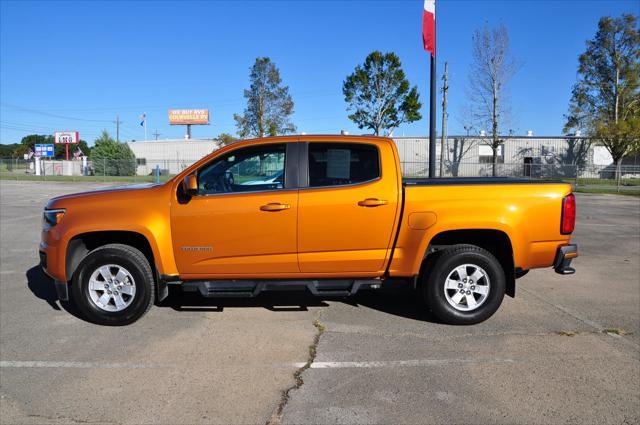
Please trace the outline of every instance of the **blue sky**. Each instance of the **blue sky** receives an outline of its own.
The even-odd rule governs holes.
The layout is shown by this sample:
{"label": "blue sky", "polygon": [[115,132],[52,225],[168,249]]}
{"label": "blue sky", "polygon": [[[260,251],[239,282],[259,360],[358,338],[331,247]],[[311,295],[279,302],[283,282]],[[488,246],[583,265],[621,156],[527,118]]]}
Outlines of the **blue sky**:
{"label": "blue sky", "polygon": [[[115,117],[122,119],[121,140],[144,139],[138,116],[147,113],[149,138],[157,128],[161,139],[183,137],[184,127],[167,125],[168,108],[210,108],[211,126],[193,126],[193,137],[213,137],[222,132],[236,133],[232,116],[244,109],[243,89],[247,87],[249,68],[257,56],[269,56],[279,68],[296,104],[293,120],[302,133],[338,133],[342,128],[354,134],[365,133],[349,121],[341,88],[345,77],[373,50],[397,52],[411,84],[418,86],[423,106],[423,120],[401,126],[394,135],[425,135],[428,130],[428,57],[421,47],[422,0],[392,1],[286,1],[216,2],[212,1],[60,2],[1,1],[0,6],[0,143],[13,143],[30,133],[51,134],[56,130],[79,130],[81,137],[91,143],[104,128],[115,134]],[[449,105],[449,134],[462,134],[461,114],[464,107],[472,32],[486,23],[490,25],[505,24],[509,30],[513,55],[523,63],[510,86],[512,115],[508,128],[521,135],[532,129],[536,135],[560,135],[571,89],[576,77],[577,57],[584,49],[584,41],[593,36],[600,16],[619,16],[622,12],[640,13],[639,1],[602,0],[596,1],[469,1],[437,0],[439,74],[445,60],[449,62],[450,78]]]}

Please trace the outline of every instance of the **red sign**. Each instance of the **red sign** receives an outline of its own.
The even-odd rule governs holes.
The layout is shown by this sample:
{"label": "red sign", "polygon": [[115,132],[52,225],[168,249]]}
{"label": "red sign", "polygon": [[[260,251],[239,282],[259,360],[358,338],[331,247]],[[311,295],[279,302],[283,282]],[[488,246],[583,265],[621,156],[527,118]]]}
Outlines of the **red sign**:
{"label": "red sign", "polygon": [[79,143],[79,133],[76,131],[62,131],[60,132],[55,132],[55,144],[75,144]]}

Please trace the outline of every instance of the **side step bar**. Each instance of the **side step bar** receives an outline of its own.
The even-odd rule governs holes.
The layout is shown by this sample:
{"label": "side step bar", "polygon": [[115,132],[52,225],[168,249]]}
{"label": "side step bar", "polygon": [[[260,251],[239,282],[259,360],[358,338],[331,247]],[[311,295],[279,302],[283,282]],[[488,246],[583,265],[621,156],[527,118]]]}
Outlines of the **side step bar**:
{"label": "side step bar", "polygon": [[306,290],[315,296],[352,296],[361,289],[377,289],[381,287],[382,281],[378,279],[366,279],[364,280],[263,280],[257,281],[243,280],[197,281],[185,281],[180,285],[185,292],[198,292],[205,297],[238,297],[253,298],[266,291],[287,291]]}

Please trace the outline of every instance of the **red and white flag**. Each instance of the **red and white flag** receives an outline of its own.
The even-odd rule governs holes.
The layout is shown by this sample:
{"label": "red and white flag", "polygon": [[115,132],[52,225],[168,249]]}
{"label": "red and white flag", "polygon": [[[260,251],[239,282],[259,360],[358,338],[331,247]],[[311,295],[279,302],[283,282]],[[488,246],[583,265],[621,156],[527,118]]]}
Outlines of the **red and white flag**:
{"label": "red and white flag", "polygon": [[431,52],[431,56],[435,56],[436,46],[436,38],[435,15],[435,0],[424,0],[423,21],[422,32],[424,49],[429,52]]}

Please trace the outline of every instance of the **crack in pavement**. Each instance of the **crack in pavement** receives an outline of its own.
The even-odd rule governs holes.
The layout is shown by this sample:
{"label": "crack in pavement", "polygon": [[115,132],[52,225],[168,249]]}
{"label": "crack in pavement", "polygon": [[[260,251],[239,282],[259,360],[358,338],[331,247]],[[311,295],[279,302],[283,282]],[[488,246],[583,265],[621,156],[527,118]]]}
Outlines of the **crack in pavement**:
{"label": "crack in pavement", "polygon": [[321,312],[319,312],[318,317],[314,320],[313,325],[317,330],[312,343],[309,347],[309,353],[306,363],[297,369],[294,373],[294,384],[282,392],[281,399],[276,409],[273,413],[271,417],[266,423],[266,425],[277,425],[281,423],[283,415],[283,411],[290,398],[290,392],[301,387],[304,383],[304,382],[301,376],[303,372],[310,368],[315,359],[320,338],[326,329],[324,324],[320,320]]}

